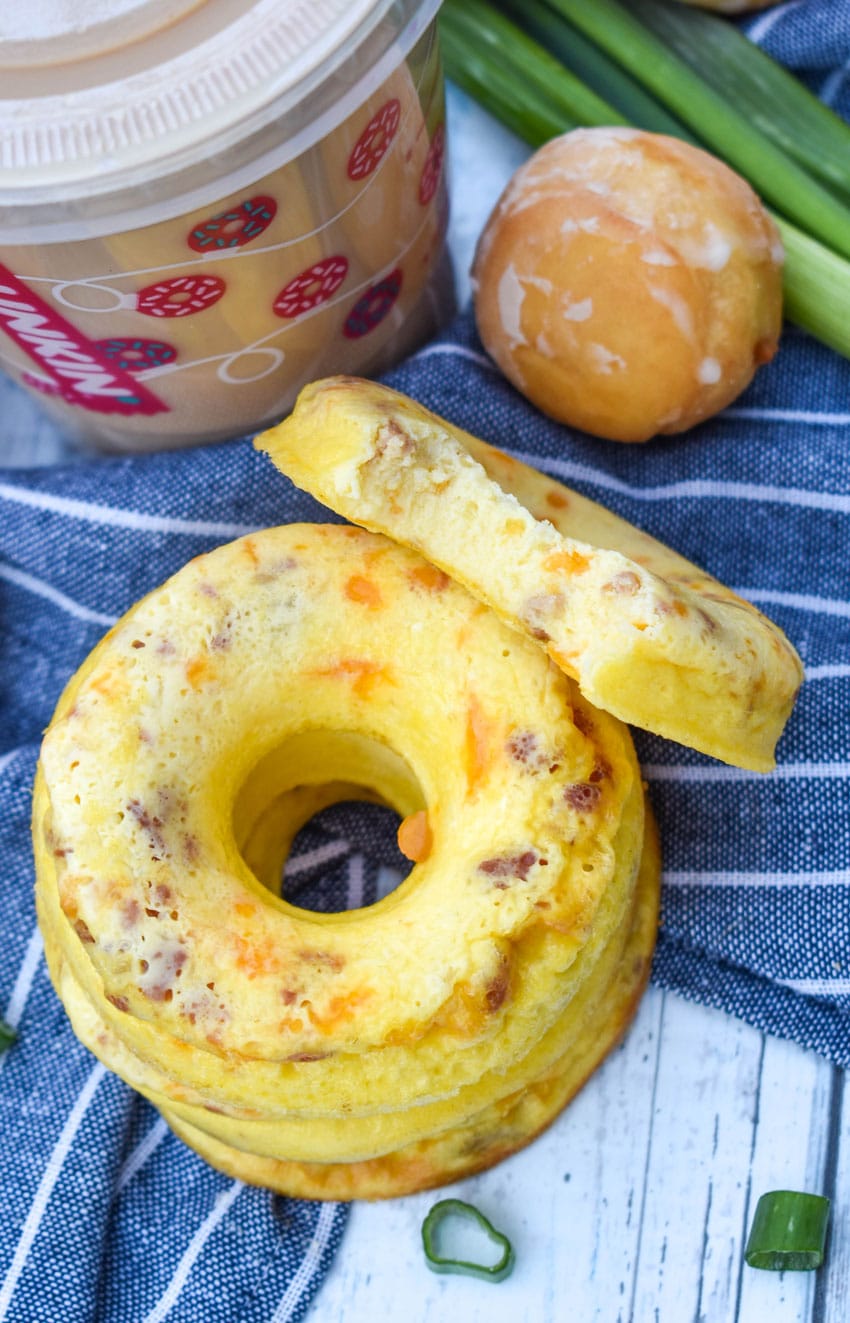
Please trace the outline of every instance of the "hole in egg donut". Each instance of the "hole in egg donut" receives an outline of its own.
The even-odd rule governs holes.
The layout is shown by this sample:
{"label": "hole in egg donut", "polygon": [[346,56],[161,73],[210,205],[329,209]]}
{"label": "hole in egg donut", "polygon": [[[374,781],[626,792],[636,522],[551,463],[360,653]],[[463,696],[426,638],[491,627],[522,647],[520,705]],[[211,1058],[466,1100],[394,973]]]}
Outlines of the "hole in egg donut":
{"label": "hole in egg donut", "polygon": [[398,887],[410,871],[411,863],[400,851],[397,840],[401,817],[391,806],[374,801],[366,787],[347,787],[345,797],[337,801],[335,792],[343,789],[338,782],[314,790],[335,795],[332,803],[315,814],[296,835],[283,871],[282,893],[287,903],[315,912],[333,913],[366,908]]}
{"label": "hole in egg donut", "polygon": [[336,913],[365,909],[401,885],[411,871],[411,860],[401,853],[398,840],[399,826],[426,817],[423,792],[407,762],[385,744],[361,733],[317,730],[296,735],[260,760],[245,782],[234,804],[234,833],[241,855],[261,884],[288,904],[311,913]]}

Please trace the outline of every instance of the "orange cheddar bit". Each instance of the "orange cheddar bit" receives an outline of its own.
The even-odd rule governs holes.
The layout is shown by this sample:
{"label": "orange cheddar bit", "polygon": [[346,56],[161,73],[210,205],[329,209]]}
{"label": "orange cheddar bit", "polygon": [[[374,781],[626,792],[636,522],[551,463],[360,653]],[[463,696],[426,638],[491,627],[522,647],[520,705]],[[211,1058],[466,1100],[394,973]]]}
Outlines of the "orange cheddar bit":
{"label": "orange cheddar bit", "polygon": [[114,696],[114,678],[112,674],[107,672],[92,679],[89,686],[91,690],[102,695],[107,698]]}
{"label": "orange cheddar bit", "polygon": [[214,671],[206,657],[200,656],[188,660],[185,669],[186,676],[192,688],[197,690],[205,683],[214,678]]}
{"label": "orange cheddar bit", "polygon": [[354,574],[348,579],[344,589],[346,597],[350,600],[364,605],[373,611],[383,607],[383,599],[378,585],[366,576]]}
{"label": "orange cheddar bit", "polygon": [[427,563],[407,572],[407,576],[413,587],[430,592],[444,592],[451,581],[447,574],[432,564]]}
{"label": "orange cheddar bit", "polygon": [[373,665],[370,669],[366,669],[354,680],[353,687],[354,693],[361,697],[368,697],[376,682],[392,682],[388,668]]}
{"label": "orange cheddar bit", "polygon": [[322,1032],[328,1032],[341,1024],[349,1022],[355,1018],[360,1008],[374,998],[374,993],[372,988],[355,988],[350,992],[330,997],[326,1013],[321,1013],[310,1006],[306,1007],[311,1023]]}
{"label": "orange cheddar bit", "polygon": [[544,568],[549,571],[564,570],[569,574],[581,574],[586,572],[590,563],[587,557],[573,549],[569,549],[552,553],[543,560]]}
{"label": "orange cheddar bit", "polygon": [[470,698],[467,713],[464,754],[469,796],[483,783],[491,763],[491,748],[494,731],[493,724],[485,714],[477,697],[473,694]]}
{"label": "orange cheddar bit", "polygon": [[492,1012],[485,998],[465,981],[461,981],[456,986],[452,994],[441,1008],[435,1019],[435,1023],[438,1027],[459,1038],[474,1042],[480,1037]]}
{"label": "orange cheddar bit", "polygon": [[558,489],[552,488],[546,495],[546,503],[556,509],[563,509],[567,507],[569,503],[568,499],[565,494]]}
{"label": "orange cheddar bit", "polygon": [[248,902],[238,902],[234,904],[234,911],[241,917],[249,917],[255,913],[257,907],[253,904]]}
{"label": "orange cheddar bit", "polygon": [[402,854],[414,863],[424,862],[430,854],[433,842],[433,838],[426,810],[420,810],[405,818],[399,826],[397,837],[399,848]]}
{"label": "orange cheddar bit", "polygon": [[548,654],[557,667],[570,677],[574,679],[578,679],[578,672],[575,664],[575,660],[579,655],[578,651],[567,653],[563,652],[550,645],[547,648]]}
{"label": "orange cheddar bit", "polygon": [[353,658],[343,658],[334,665],[314,672],[318,676],[331,678],[336,677],[351,679],[354,693],[361,697],[368,697],[375,684],[380,681],[392,683],[390,670],[369,659]]}
{"label": "orange cheddar bit", "polygon": [[249,939],[239,934],[232,934],[236,951],[235,966],[250,979],[263,975],[279,973],[281,969],[280,956],[271,939],[266,938],[258,942]]}
{"label": "orange cheddar bit", "polygon": [[386,562],[388,554],[392,555],[391,550],[386,545],[382,545],[376,548],[367,549],[362,552],[362,557],[363,563],[367,570],[371,570],[376,567],[380,568],[382,564]]}
{"label": "orange cheddar bit", "polygon": [[251,537],[243,538],[242,547],[245,553],[251,561],[254,566],[258,565],[260,559],[256,549],[255,543]]}

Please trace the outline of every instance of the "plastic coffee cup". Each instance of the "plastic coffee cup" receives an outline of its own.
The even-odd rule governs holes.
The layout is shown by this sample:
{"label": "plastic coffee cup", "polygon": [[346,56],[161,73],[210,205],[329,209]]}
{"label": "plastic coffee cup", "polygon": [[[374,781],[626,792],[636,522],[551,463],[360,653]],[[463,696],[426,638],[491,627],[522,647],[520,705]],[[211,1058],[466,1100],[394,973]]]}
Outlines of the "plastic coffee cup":
{"label": "plastic coffee cup", "polygon": [[433,333],[454,310],[450,271],[446,256],[445,115],[435,16],[440,0],[104,0],[96,6],[57,6],[50,0],[31,0],[0,15],[0,367],[40,399],[65,430],[106,451],[145,451],[194,444],[251,432],[282,416],[305,381],[331,373],[371,374],[384,369]]}

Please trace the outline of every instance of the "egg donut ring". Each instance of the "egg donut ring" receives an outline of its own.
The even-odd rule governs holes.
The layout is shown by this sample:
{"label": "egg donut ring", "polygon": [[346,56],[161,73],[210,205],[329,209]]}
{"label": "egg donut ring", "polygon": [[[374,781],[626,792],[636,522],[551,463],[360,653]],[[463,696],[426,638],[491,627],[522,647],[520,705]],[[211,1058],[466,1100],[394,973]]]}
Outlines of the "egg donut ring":
{"label": "egg donut ring", "polygon": [[[631,740],[622,723],[592,708],[540,650],[418,555],[358,528],[295,525],[256,534],[196,559],[119,621],[68,685],[44,741],[34,800],[37,899],[49,968],[78,1035],[103,1061],[158,1105],[170,1124],[214,1164],[280,1191],[316,1197],[381,1197],[436,1185],[488,1165],[520,1146],[551,1120],[623,1031],[645,981],[654,940],[659,866]],[[322,804],[351,796],[352,788],[399,811],[419,859],[398,889],[370,908],[329,914],[302,911],[285,900],[285,859],[297,828]]]}
{"label": "egg donut ring", "polygon": [[412,400],[388,388],[355,378],[334,377],[304,387],[290,416],[255,441],[293,481],[344,517],[420,551],[521,631],[537,639],[592,703],[631,723],[735,765],[763,772],[773,769],[775,748],[804,676],[799,656],[780,629],[750,604],[683,557],[600,506],[455,427]]}

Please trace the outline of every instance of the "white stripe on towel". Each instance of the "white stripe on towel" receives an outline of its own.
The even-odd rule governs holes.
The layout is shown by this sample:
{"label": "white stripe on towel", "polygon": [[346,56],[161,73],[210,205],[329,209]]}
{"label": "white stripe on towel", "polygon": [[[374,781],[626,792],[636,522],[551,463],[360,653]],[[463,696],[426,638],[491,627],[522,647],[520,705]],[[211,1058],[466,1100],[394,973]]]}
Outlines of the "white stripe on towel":
{"label": "white stripe on towel", "polygon": [[304,1257],[271,1318],[269,1323],[287,1323],[300,1302],[307,1287],[320,1265],[322,1256],[333,1228],[337,1205],[333,1203],[323,1203],[321,1209],[313,1236]]}
{"label": "white stripe on towel", "polygon": [[9,767],[16,756],[21,752],[21,747],[11,750],[1,756],[0,757],[0,775]]}
{"label": "white stripe on towel", "polygon": [[337,858],[350,850],[350,842],[339,840],[330,842],[313,850],[286,860],[284,868],[285,877],[289,877]]}
{"label": "white stripe on towel", "polygon": [[805,668],[805,681],[810,681],[826,679],[850,677],[850,663],[833,663]]}
{"label": "white stripe on towel", "polygon": [[[3,1017],[10,1028],[17,1029],[19,1024],[37,972],[43,952],[43,939],[37,925],[28,942],[20,968]],[[0,1055],[0,1074],[10,1055],[7,1051]]]}
{"label": "white stripe on towel", "polygon": [[743,420],[756,420],[786,422],[800,422],[813,425],[832,426],[846,426],[850,421],[850,413],[842,412],[816,411],[778,408],[772,407],[730,407],[723,411],[721,417]]}
{"label": "white stripe on towel", "polygon": [[820,614],[850,617],[850,602],[842,600],[823,598],[817,596],[749,587],[737,588],[733,589],[738,595],[756,603],[763,603],[790,607]]}
{"label": "white stripe on towel", "polygon": [[119,1194],[129,1183],[137,1172],[146,1162],[169,1132],[169,1127],[160,1116],[145,1136],[128,1156],[117,1175],[114,1193]]}
{"label": "white stripe on towel", "polygon": [[438,343],[427,346],[412,356],[416,361],[424,358],[443,355],[463,358],[495,373],[499,371],[494,362],[482,354],[465,346]]}
{"label": "white stripe on towel", "polygon": [[850,977],[821,978],[814,978],[775,979],[776,981],[802,994],[815,996],[844,995],[850,994]]}
{"label": "white stripe on towel", "polygon": [[51,602],[72,616],[88,623],[110,626],[115,623],[116,617],[94,611],[78,603],[60,591],[36,577],[7,565],[0,564],[0,578]]}
{"label": "white stripe on towel", "polygon": [[819,94],[820,99],[831,107],[850,70],[850,62],[846,62],[843,66],[831,72],[821,87]]}
{"label": "white stripe on towel", "polygon": [[364,888],[364,860],[362,854],[356,853],[351,856],[348,866],[347,907],[350,910],[361,908],[363,904]]}
{"label": "white stripe on towel", "polygon": [[3,1018],[10,1027],[17,1029],[43,953],[43,941],[39,927],[36,925],[31,935]]}
{"label": "white stripe on towel", "polygon": [[710,888],[714,887],[759,888],[767,886],[800,886],[805,887],[850,886],[850,869],[815,872],[787,872],[771,871],[757,872],[701,870],[697,871],[663,871],[663,880],[666,885],[676,887],[699,886]]}
{"label": "white stripe on towel", "polygon": [[779,6],[758,19],[749,27],[748,36],[750,40],[757,43],[762,41],[763,39],[779,18],[783,17],[801,4],[803,0],[788,0],[788,3]]}
{"label": "white stripe on towel", "polygon": [[217,1195],[213,1208],[195,1232],[181,1258],[167,1288],[154,1307],[145,1318],[144,1323],[161,1323],[176,1302],[194,1265],[210,1236],[224,1217],[244,1186],[241,1181],[234,1180],[229,1189]]}
{"label": "white stripe on towel", "polygon": [[850,493],[826,493],[773,485],[705,479],[684,480],[645,488],[636,487],[589,466],[504,448],[507,452],[519,461],[554,474],[569,481],[580,481],[646,502],[671,500],[683,498],[704,499],[719,498],[773,503],[845,513],[850,513]]}
{"label": "white stripe on towel", "polygon": [[145,532],[210,536],[231,539],[257,531],[257,526],[223,522],[184,519],[110,507],[100,504],[0,483],[0,498],[33,508],[106,526]]}
{"label": "white stripe on towel", "polygon": [[15,1289],[39,1229],[54,1187],[60,1175],[64,1161],[99,1084],[106,1073],[104,1066],[98,1062],[91,1072],[65,1122],[58,1140],[49,1158],[24,1225],[12,1262],[0,1292],[0,1320],[5,1319]]}
{"label": "white stripe on towel", "polygon": [[778,765],[769,775],[736,767],[723,765],[705,765],[647,764],[642,766],[643,774],[649,782],[684,782],[699,783],[753,781],[768,786],[778,780],[842,780],[850,777],[850,762],[798,762]]}

